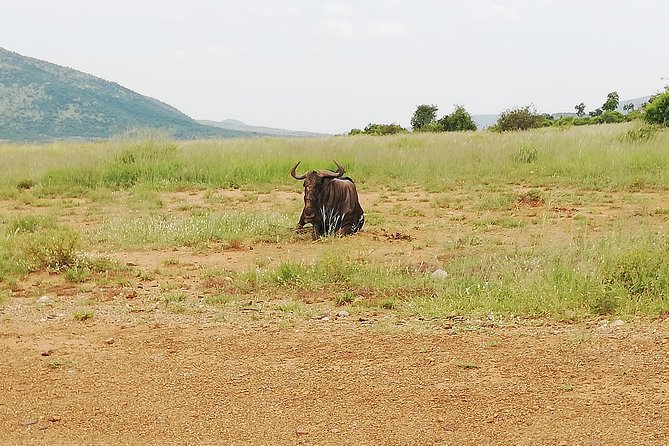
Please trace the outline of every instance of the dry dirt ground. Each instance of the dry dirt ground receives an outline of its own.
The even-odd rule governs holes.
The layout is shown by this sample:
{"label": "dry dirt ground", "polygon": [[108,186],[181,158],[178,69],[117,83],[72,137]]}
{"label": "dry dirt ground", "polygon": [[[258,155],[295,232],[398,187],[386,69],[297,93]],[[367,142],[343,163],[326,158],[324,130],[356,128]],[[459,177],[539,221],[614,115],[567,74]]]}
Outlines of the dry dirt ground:
{"label": "dry dirt ground", "polygon": [[[364,250],[368,257],[439,267],[463,249],[493,249],[516,244],[564,242],[577,237],[586,221],[588,230],[604,234],[617,231],[633,218],[636,224],[666,231],[669,200],[666,194],[648,192],[635,194],[567,193],[535,202],[523,191],[504,191],[520,198],[509,208],[476,200],[476,190],[434,194],[418,190],[362,193],[362,201],[371,218],[364,232],[351,238],[313,243],[308,236],[296,242],[156,251],[111,251],[102,253],[130,265],[133,276],[125,283],[70,284],[59,275],[35,272],[14,285],[8,301],[0,308],[0,444],[52,444],[396,445],[669,445],[669,319],[662,317],[621,322],[601,318],[571,323],[538,320],[478,321],[454,316],[437,321],[398,320],[390,309],[346,314],[330,300],[305,300],[310,316],[294,318],[275,312],[259,314],[254,307],[223,311],[198,304],[207,282],[201,271],[215,267],[238,271],[295,258],[308,260],[335,243]],[[62,222],[88,231],[110,216],[130,212],[116,202],[107,205],[81,200],[53,203],[18,198],[0,202],[0,215],[10,216],[51,212]],[[251,201],[248,192],[226,192],[225,205],[262,209],[278,204],[299,211],[300,195],[280,190]],[[174,215],[210,205],[201,192],[162,194],[161,207]],[[156,296],[178,289],[186,293],[194,311],[168,312]],[[82,308],[93,308],[93,318],[77,321],[72,314]],[[538,222],[520,227],[501,224],[506,217]],[[40,296],[49,297],[46,303],[35,303]]]}

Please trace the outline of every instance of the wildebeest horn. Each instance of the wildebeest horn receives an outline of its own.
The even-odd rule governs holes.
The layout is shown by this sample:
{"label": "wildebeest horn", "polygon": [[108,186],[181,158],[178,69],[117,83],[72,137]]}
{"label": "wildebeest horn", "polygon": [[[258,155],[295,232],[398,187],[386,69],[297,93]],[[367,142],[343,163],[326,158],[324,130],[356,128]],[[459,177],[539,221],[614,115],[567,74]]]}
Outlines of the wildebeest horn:
{"label": "wildebeest horn", "polygon": [[343,167],[340,164],[333,160],[335,164],[336,164],[338,168],[337,172],[325,171],[323,171],[319,172],[319,176],[325,178],[337,178],[342,177],[345,171]]}
{"label": "wildebeest horn", "polygon": [[296,169],[301,162],[300,160],[291,170],[291,176],[297,180],[303,180],[306,178],[306,174],[299,176],[296,175]]}

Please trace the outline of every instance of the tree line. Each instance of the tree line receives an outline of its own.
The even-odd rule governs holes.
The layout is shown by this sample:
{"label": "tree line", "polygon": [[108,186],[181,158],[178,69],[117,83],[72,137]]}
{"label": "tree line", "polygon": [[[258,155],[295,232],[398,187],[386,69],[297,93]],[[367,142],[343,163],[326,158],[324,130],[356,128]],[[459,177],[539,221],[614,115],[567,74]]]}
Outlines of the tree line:
{"label": "tree line", "polygon": [[[618,93],[614,91],[608,94],[606,99],[602,106],[597,108],[586,115],[586,105],[582,102],[575,106],[575,116],[564,116],[556,118],[550,114],[537,112],[533,106],[525,106],[505,110],[498,117],[496,124],[488,129],[492,131],[504,132],[554,126],[558,127],[603,124],[624,122],[639,119],[653,125],[669,126],[669,85],[664,92],[651,97],[639,110],[635,110],[635,106],[631,103],[623,106],[624,114],[617,111],[620,103]],[[433,132],[476,131],[477,127],[471,116],[463,106],[457,105],[451,114],[438,118],[438,107],[433,104],[418,105],[410,121],[412,132]],[[410,132],[398,124],[370,124],[363,129],[352,129],[348,135],[364,134],[373,135],[385,135]]]}

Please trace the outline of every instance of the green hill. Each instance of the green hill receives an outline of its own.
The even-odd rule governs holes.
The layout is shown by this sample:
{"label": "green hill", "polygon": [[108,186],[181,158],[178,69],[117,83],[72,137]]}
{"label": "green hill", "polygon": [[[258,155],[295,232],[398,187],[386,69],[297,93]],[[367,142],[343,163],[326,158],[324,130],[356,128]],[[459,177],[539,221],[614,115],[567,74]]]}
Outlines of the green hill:
{"label": "green hill", "polygon": [[37,141],[79,138],[91,139],[106,138],[122,134],[133,128],[153,128],[168,132],[170,136],[181,139],[253,136],[253,133],[217,128],[200,124],[178,110],[155,99],[141,95],[117,84],[68,68],[25,56],[0,48],[0,140],[28,140]]}

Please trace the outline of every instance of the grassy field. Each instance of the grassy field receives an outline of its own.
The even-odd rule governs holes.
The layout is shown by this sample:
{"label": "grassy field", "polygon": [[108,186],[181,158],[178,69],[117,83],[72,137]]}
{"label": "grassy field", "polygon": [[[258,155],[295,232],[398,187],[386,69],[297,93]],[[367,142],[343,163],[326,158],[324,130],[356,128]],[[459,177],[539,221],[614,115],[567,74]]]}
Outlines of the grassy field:
{"label": "grassy field", "polygon": [[[457,316],[546,317],[569,320],[604,315],[628,317],[660,315],[669,311],[669,132],[630,123],[512,133],[408,134],[390,137],[337,137],[322,139],[247,139],[216,141],[122,140],[92,143],[56,143],[44,145],[0,144],[0,200],[0,306],[5,306],[17,295],[25,295],[25,282],[45,271],[75,286],[75,294],[110,285],[132,287],[138,280],[156,277],[163,283],[154,300],[168,311],[189,313],[203,310],[235,312],[253,305],[292,317],[314,316],[310,294],[317,293],[330,304],[356,313],[385,312],[396,317],[440,320]],[[299,217],[301,183],[288,177],[289,169],[299,160],[303,169],[334,168],[334,158],[356,179],[368,220],[362,235],[346,239],[325,239],[316,244],[291,230]],[[224,252],[254,250],[239,268],[210,267],[184,273],[177,257],[164,260],[159,271],[125,265],[114,259],[127,252],[167,252],[182,249],[206,259]],[[299,250],[303,255],[293,258],[265,253],[275,248]],[[95,306],[76,309],[79,318],[94,318]],[[435,269],[444,269],[449,275],[439,281],[430,276]],[[174,285],[188,275],[195,285],[184,288]]]}
{"label": "grassy field", "polygon": [[211,142],[133,141],[122,140],[96,143],[57,143],[46,145],[0,145],[0,162],[5,167],[0,183],[3,196],[13,196],[21,185],[36,185],[35,193],[89,194],[100,188],[115,190],[141,186],[159,190],[176,190],[185,188],[234,187],[266,189],[286,185],[286,173],[300,159],[304,168],[334,168],[333,158],[345,165],[349,172],[355,172],[358,182],[370,188],[402,187],[412,183],[434,191],[442,191],[463,183],[476,187],[482,184],[528,183],[537,186],[556,186],[607,189],[667,188],[669,184],[667,132],[631,123],[509,133],[476,132],[436,134],[407,134],[380,138],[364,136],[315,139],[236,139]]}

